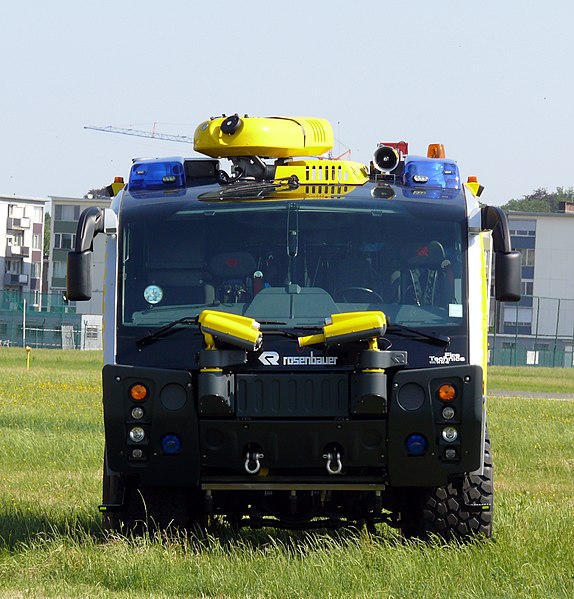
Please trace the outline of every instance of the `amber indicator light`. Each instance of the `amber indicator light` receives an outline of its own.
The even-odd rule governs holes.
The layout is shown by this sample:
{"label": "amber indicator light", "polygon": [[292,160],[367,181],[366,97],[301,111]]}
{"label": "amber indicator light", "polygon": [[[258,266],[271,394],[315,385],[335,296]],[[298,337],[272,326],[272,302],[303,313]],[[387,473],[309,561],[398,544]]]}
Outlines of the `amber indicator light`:
{"label": "amber indicator light", "polygon": [[145,400],[148,394],[148,391],[145,385],[141,384],[134,384],[130,389],[129,393],[131,398],[135,401],[141,401]]}
{"label": "amber indicator light", "polygon": [[441,401],[453,401],[456,397],[456,390],[454,386],[450,383],[446,383],[441,385],[438,389],[438,396]]}

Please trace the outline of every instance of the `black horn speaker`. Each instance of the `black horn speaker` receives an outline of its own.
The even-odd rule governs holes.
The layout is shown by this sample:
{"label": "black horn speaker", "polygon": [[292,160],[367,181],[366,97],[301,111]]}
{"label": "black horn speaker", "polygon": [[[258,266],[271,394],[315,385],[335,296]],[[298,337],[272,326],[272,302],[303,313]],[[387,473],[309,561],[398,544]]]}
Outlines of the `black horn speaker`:
{"label": "black horn speaker", "polygon": [[373,161],[375,168],[381,172],[388,173],[394,170],[399,163],[399,154],[395,149],[388,146],[379,146],[374,154]]}

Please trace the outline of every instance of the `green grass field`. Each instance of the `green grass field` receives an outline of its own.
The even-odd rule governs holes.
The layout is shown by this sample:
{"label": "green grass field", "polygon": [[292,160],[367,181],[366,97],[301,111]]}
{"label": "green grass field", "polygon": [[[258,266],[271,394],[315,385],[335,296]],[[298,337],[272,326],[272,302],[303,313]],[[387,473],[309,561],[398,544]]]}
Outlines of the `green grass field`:
{"label": "green grass field", "polygon": [[[364,531],[333,533],[289,533],[275,530],[243,531],[235,536],[223,526],[206,538],[147,537],[105,539],[101,532],[97,507],[100,497],[103,438],[100,386],[100,353],[32,350],[30,371],[26,371],[26,355],[22,349],[0,347],[0,597],[480,597],[569,598],[574,597],[574,401],[494,397],[489,400],[489,419],[495,463],[495,519],[493,539],[469,544],[402,542],[391,528],[381,526],[374,537]],[[500,368],[491,370],[489,381],[491,388],[528,391],[574,392],[574,371]]]}

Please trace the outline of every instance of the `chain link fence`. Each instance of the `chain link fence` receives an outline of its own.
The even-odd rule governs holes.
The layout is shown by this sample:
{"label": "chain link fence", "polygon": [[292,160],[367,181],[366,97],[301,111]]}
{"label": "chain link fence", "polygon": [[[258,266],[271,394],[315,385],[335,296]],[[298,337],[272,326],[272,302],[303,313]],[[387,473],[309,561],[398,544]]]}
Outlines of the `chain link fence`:
{"label": "chain link fence", "polygon": [[102,349],[102,316],[76,313],[76,307],[65,301],[62,294],[45,294],[4,290],[0,294],[0,346],[14,346],[38,348],[69,349]]}
{"label": "chain link fence", "polygon": [[489,363],[494,365],[562,367],[569,368],[574,367],[574,299],[565,299],[536,296],[524,296],[519,303],[492,304],[489,340]]}
{"label": "chain link fence", "polygon": [[[493,301],[491,305],[489,339],[489,363],[493,365],[519,366],[574,367],[574,300],[525,295],[519,303],[497,303]],[[73,303],[66,302],[62,294],[23,293],[18,291],[4,290],[0,292],[0,346],[28,346],[34,348],[83,349],[102,349],[102,315],[81,314]]]}

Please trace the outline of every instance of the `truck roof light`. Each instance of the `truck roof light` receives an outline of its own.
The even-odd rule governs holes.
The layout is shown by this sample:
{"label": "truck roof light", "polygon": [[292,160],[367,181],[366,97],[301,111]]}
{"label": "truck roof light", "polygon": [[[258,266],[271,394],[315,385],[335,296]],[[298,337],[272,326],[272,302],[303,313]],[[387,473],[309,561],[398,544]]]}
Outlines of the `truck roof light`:
{"label": "truck roof light", "polygon": [[408,157],[405,159],[404,178],[404,184],[408,187],[428,187],[457,190],[461,188],[459,171],[455,162],[450,160],[419,157]]}
{"label": "truck roof light", "polygon": [[427,158],[444,158],[446,157],[444,145],[442,144],[429,144],[427,152]]}
{"label": "truck roof light", "polygon": [[467,180],[466,186],[471,192],[475,197],[480,197],[480,196],[484,190],[484,186],[479,183],[476,176],[469,176]]}
{"label": "truck roof light", "polygon": [[144,191],[176,189],[185,188],[186,184],[184,162],[183,158],[168,158],[166,159],[153,159],[137,160],[132,166],[129,179],[128,187],[130,191]]}

